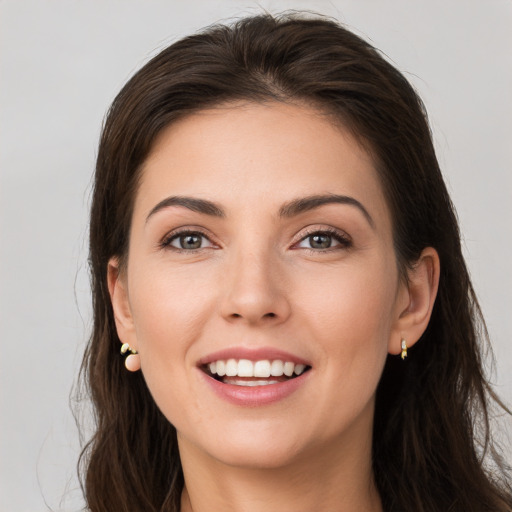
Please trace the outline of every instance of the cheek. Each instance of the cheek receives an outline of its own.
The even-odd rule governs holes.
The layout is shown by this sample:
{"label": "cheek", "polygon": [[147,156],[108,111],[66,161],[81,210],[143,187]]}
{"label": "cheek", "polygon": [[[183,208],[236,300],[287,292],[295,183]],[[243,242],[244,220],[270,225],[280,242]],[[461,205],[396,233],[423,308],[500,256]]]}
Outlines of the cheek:
{"label": "cheek", "polygon": [[308,321],[304,327],[308,337],[315,339],[323,357],[322,366],[328,374],[329,380],[342,382],[346,389],[354,389],[347,396],[357,396],[356,389],[361,393],[364,388],[367,394],[373,394],[385,362],[394,319],[393,315],[396,289],[396,281],[394,273],[386,269],[395,267],[386,265],[384,261],[375,261],[372,265],[350,266],[324,276],[316,275],[315,280],[297,291],[297,304],[300,309],[299,315]]}
{"label": "cheek", "polygon": [[206,315],[214,301],[210,296],[212,287],[207,285],[210,281],[204,276],[181,271],[168,267],[164,264],[148,266],[142,271],[133,276],[130,283],[130,303],[136,330],[137,339],[142,350],[149,353],[156,350],[170,351],[177,350],[188,343],[201,329]]}
{"label": "cheek", "polygon": [[[321,286],[314,287],[315,293],[303,291],[302,307],[303,317],[309,319],[304,325],[304,331],[315,344],[320,355],[318,370],[320,379],[315,402],[316,409],[323,412],[323,428],[318,440],[335,438],[341,431],[362,428],[364,421],[370,421],[373,414],[373,400],[387,356],[387,347],[391,329],[394,288],[382,272],[359,272],[353,268],[347,273],[340,273],[334,285],[332,277]],[[321,285],[318,279],[315,284]]]}
{"label": "cheek", "polygon": [[174,280],[161,278],[153,282],[141,280],[133,290],[134,299],[132,308],[141,363],[141,370],[149,390],[159,409],[176,428],[186,428],[186,414],[183,418],[183,411],[196,407],[194,395],[189,392],[188,372],[192,363],[189,356],[190,348],[203,330],[201,311],[207,308],[206,300],[199,301],[195,293],[180,293],[178,284]]}
{"label": "cheek", "polygon": [[377,341],[390,332],[396,292],[397,279],[392,265],[386,265],[385,261],[376,260],[370,264],[352,265],[315,273],[308,279],[307,273],[303,273],[303,283],[298,286],[295,295],[299,297],[296,301],[297,307],[302,311],[302,315],[311,318],[318,333],[332,333],[331,339],[343,339],[351,346],[351,340],[361,342],[363,337],[369,343]]}
{"label": "cheek", "polygon": [[198,277],[194,279],[175,271],[171,272],[163,266],[148,266],[142,271],[132,277],[130,288],[131,307],[143,374],[149,388],[158,406],[170,420],[174,419],[176,410],[180,407],[183,399],[189,395],[185,385],[188,371],[196,363],[190,355],[195,342],[201,337],[207,319],[215,302],[206,292],[205,286],[199,288],[194,284],[202,282]]}

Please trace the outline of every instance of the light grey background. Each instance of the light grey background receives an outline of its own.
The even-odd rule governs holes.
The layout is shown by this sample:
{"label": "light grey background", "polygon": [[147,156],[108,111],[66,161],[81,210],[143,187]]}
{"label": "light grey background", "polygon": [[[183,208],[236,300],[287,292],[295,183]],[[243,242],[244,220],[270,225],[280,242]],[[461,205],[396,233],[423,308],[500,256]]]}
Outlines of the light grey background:
{"label": "light grey background", "polygon": [[498,364],[493,380],[508,403],[512,403],[512,356],[510,345],[512,330],[512,153],[510,148],[512,133],[512,2],[508,0],[427,0],[371,0],[305,1],[161,0],[86,1],[0,0],[0,431],[0,511],[79,510],[81,501],[74,468],[79,450],[78,435],[67,403],[90,327],[87,266],[87,216],[91,176],[101,122],[109,103],[129,76],[162,46],[215,21],[262,11],[278,12],[289,8],[314,10],[340,19],[383,50],[416,86],[428,107],[439,157],[462,225],[468,262],[488,323]]}

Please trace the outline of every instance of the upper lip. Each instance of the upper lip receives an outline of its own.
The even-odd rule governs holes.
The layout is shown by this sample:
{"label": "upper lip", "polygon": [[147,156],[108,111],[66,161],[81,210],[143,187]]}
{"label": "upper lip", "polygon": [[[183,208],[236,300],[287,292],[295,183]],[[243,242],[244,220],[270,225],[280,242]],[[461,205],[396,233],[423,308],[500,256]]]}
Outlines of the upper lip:
{"label": "upper lip", "polygon": [[219,360],[238,359],[236,360],[245,359],[253,361],[268,360],[281,360],[285,362],[292,362],[296,364],[303,364],[307,366],[311,366],[310,362],[303,358],[293,354],[274,347],[253,347],[249,348],[245,347],[231,347],[214,352],[203,357],[198,362],[198,366],[206,365]]}

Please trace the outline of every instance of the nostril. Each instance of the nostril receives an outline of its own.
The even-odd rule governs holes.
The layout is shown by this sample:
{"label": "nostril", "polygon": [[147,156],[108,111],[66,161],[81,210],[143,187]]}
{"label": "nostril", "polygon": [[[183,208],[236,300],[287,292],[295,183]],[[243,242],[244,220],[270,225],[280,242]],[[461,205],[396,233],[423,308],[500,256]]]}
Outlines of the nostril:
{"label": "nostril", "polygon": [[[263,318],[272,318],[276,317],[276,314],[272,312],[268,313],[267,312],[264,316],[263,314]],[[231,316],[234,318],[241,318],[242,316],[242,315],[237,313],[233,313]]]}
{"label": "nostril", "polygon": [[272,320],[280,318],[279,314],[271,311],[263,314],[256,312],[248,312],[247,314],[241,313],[232,312],[228,315],[227,319],[234,321],[238,321],[244,319],[251,323],[255,322],[268,320]]}

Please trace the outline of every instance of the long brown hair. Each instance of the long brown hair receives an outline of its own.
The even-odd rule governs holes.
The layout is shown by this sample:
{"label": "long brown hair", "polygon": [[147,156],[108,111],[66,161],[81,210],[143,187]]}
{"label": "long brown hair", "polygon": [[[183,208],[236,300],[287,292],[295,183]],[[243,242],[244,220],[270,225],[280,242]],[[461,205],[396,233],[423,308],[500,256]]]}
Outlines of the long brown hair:
{"label": "long brown hair", "polygon": [[405,363],[389,355],[377,392],[373,445],[373,471],[385,511],[512,511],[512,491],[506,468],[490,438],[489,404],[499,404],[483,375],[482,346],[488,337],[462,254],[457,220],[437,162],[423,104],[407,80],[370,45],[336,22],[319,17],[292,14],[275,17],[266,15],[243,19],[230,26],[216,26],[181,40],[162,51],[133,76],[113,102],[104,125],[98,153],[90,227],[90,259],[94,316],[93,333],[83,361],[82,376],[89,388],[95,408],[96,431],[82,453],[80,466],[87,503],[91,511],[178,511],[183,481],[175,430],[158,409],[149,392],[141,372],[133,374],[124,369],[107,286],[107,265],[110,257],[126,258],[132,211],[141,168],[158,134],[169,124],[193,112],[234,100],[307,102],[333,115],[363,143],[374,159],[392,215],[396,256],[403,274],[427,245],[436,248],[441,260],[440,285],[430,324]]}

